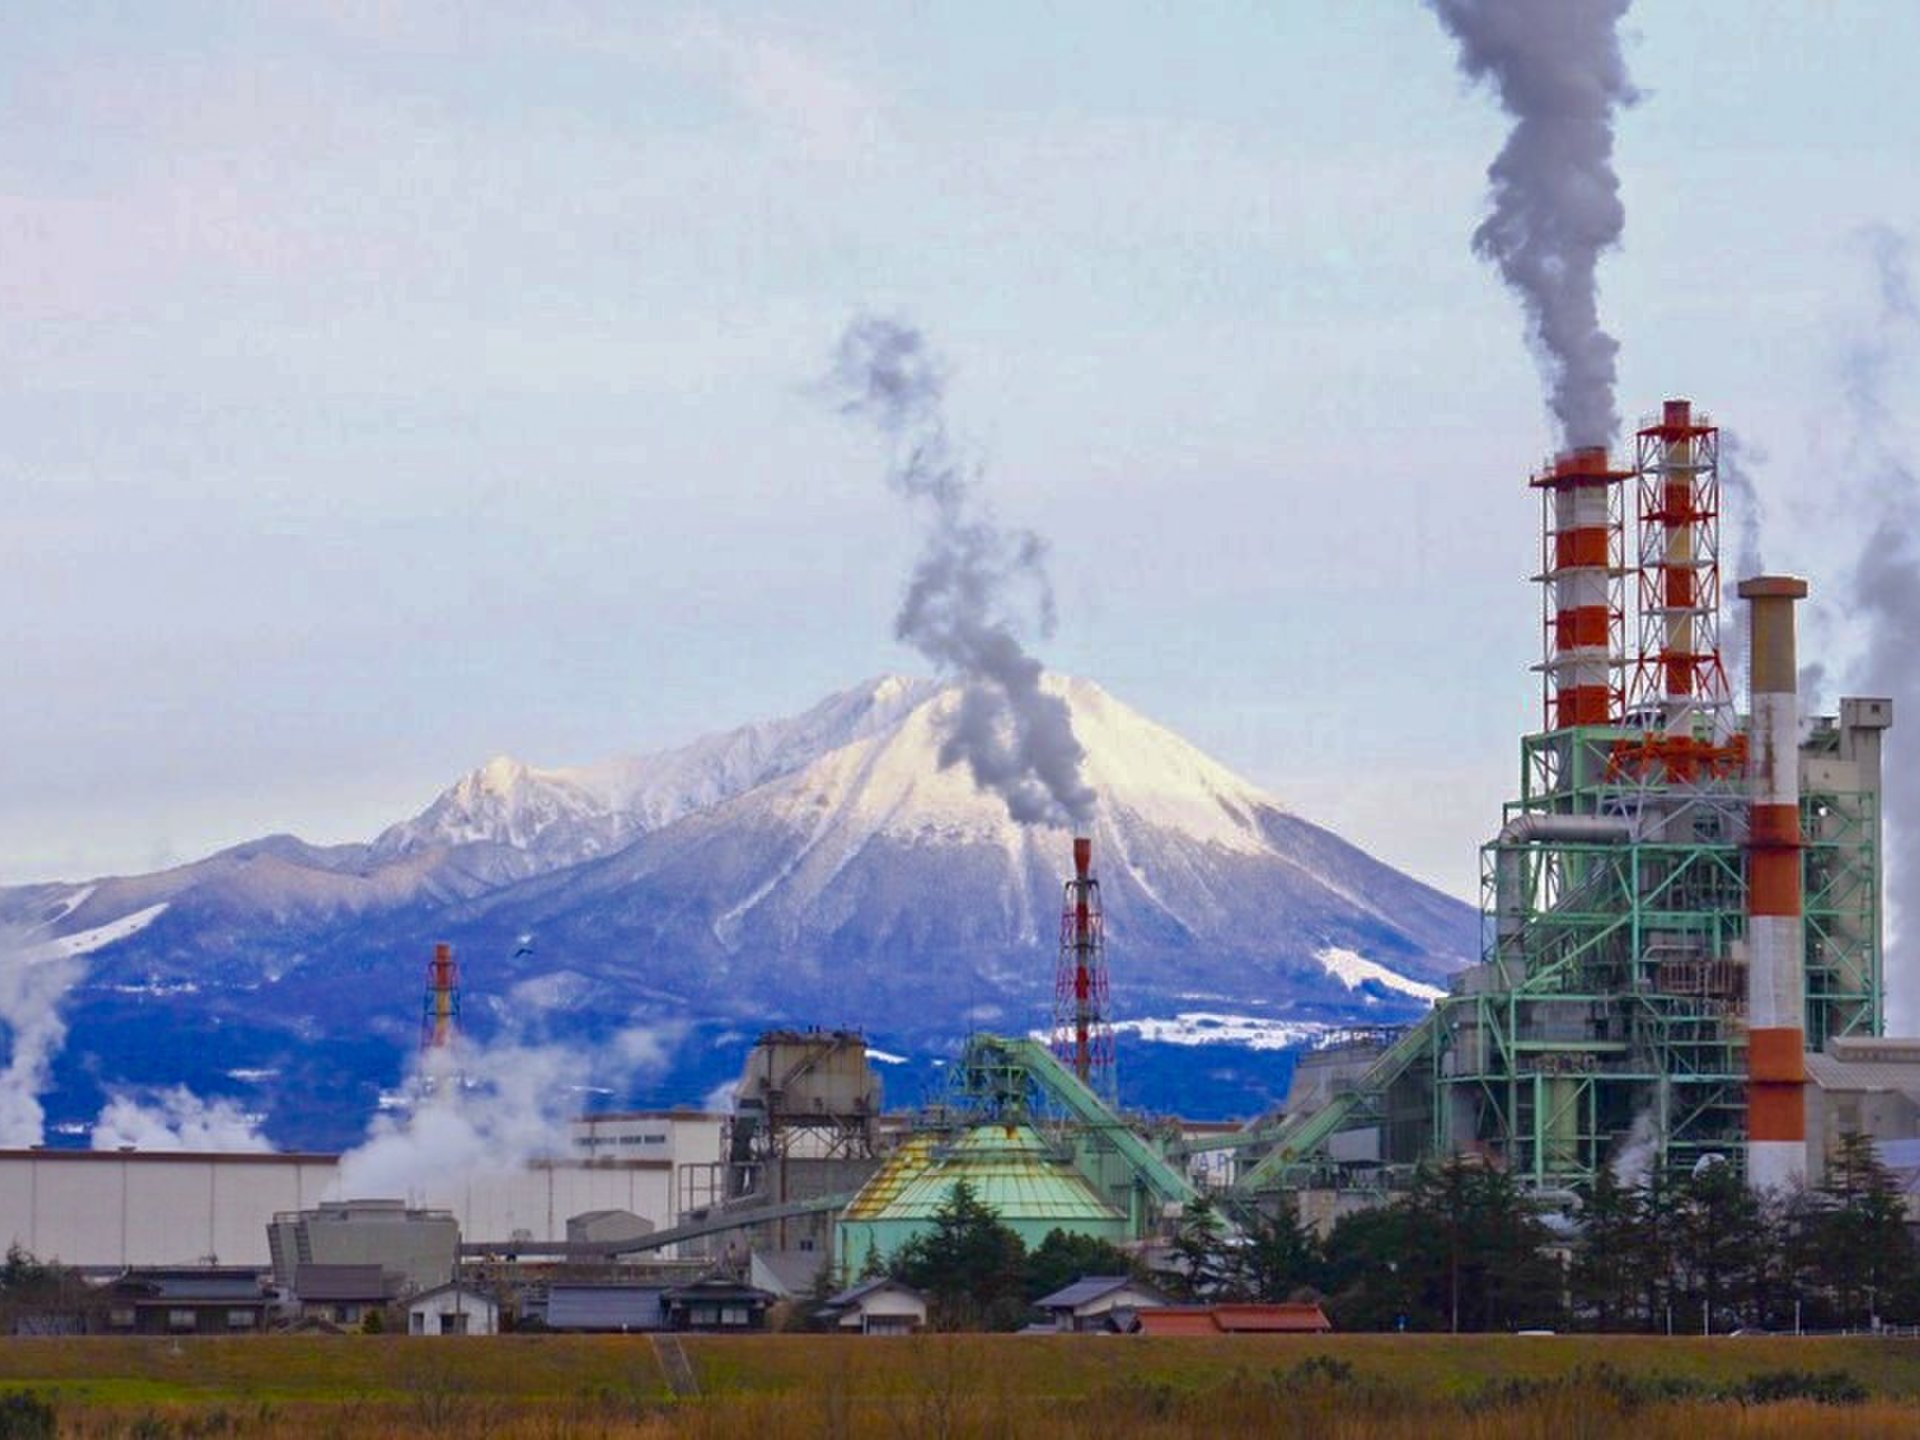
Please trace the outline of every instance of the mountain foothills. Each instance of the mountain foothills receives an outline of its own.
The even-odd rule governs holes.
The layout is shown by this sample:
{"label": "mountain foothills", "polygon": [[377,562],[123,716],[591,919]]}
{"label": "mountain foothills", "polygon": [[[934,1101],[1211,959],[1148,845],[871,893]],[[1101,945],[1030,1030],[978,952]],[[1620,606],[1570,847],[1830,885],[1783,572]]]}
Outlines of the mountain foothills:
{"label": "mountain foothills", "polygon": [[[185,1085],[263,1116],[266,1133],[283,1147],[350,1144],[400,1079],[418,1036],[425,963],[436,940],[452,941],[462,968],[464,1030],[475,1043],[564,1048],[584,1060],[565,1106],[693,1102],[736,1073],[750,1035],[770,1026],[858,1026],[899,1068],[889,1075],[891,1101],[910,1104],[938,1078],[937,1061],[969,1028],[1027,1031],[1048,1026],[1069,834],[1019,825],[959,767],[940,766],[941,739],[960,692],[926,681],[889,676],[833,696],[800,716],[748,726],[665,752],[565,770],[494,759],[367,844],[320,847],[276,835],[155,875],[0,889],[0,940],[15,981],[0,1011],[13,1033],[15,1084],[26,1038],[47,1050],[51,1077],[39,1095],[53,1144],[87,1133],[107,1098]],[[1084,679],[1048,679],[1067,704],[1099,804],[1092,839],[1105,910],[1124,1102],[1195,1115],[1253,1113],[1278,1097],[1294,1047],[1333,1027],[1412,1019],[1477,950],[1476,913],[1323,831]]]}

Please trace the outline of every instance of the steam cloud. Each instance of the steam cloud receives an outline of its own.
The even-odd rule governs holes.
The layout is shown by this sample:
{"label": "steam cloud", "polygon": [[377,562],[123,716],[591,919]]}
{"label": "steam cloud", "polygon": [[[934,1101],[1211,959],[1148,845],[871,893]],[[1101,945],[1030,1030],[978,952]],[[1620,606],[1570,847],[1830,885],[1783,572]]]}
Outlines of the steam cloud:
{"label": "steam cloud", "polygon": [[1092,820],[1095,796],[1080,776],[1084,752],[1072,732],[1067,704],[1042,690],[1043,665],[1025,651],[1018,636],[1020,595],[1028,595],[1041,636],[1052,634],[1053,609],[1043,541],[1031,531],[1002,529],[976,499],[969,465],[950,440],[943,415],[944,376],[918,330],[890,319],[862,316],[849,325],[837,345],[831,379],[843,413],[872,422],[892,448],[889,481],[903,496],[927,506],[931,525],[895,622],[896,636],[917,648],[943,673],[963,680],[962,698],[941,746],[942,767],[965,761],[978,788],[999,795],[1015,822],[1084,826]]}
{"label": "steam cloud", "polygon": [[101,1112],[91,1132],[91,1149],[107,1150],[130,1146],[152,1151],[239,1152],[270,1152],[274,1148],[259,1129],[260,1117],[250,1114],[228,1099],[203,1100],[183,1085],[156,1092],[144,1101],[131,1092],[114,1093]]}
{"label": "steam cloud", "polygon": [[[1856,463],[1878,515],[1857,559],[1851,584],[1853,606],[1865,627],[1865,644],[1854,673],[1855,684],[1867,692],[1893,698],[1896,723],[1920,724],[1920,477],[1906,458],[1894,425],[1888,393],[1895,363],[1911,358],[1920,335],[1920,304],[1916,303],[1908,239],[1887,227],[1875,227],[1864,235],[1876,280],[1876,316],[1868,338],[1848,356],[1846,380],[1857,448]],[[1890,917],[1888,950],[1904,959],[1900,968],[1888,966],[1890,1029],[1907,1034],[1920,1018],[1913,953],[1920,939],[1920,767],[1898,762],[1884,766],[1884,814],[1890,834],[1885,849]]]}
{"label": "steam cloud", "polygon": [[0,1071],[0,1147],[23,1148],[44,1143],[45,1112],[39,1098],[48,1085],[51,1066],[68,1032],[60,1007],[64,995],[84,974],[85,961],[31,939],[31,932],[12,926],[0,926],[0,1024],[5,1024],[8,1046],[6,1067]]}
{"label": "steam cloud", "polygon": [[1516,124],[1490,169],[1492,212],[1473,235],[1476,253],[1494,262],[1523,302],[1564,446],[1609,445],[1619,428],[1614,393],[1616,341],[1599,326],[1595,267],[1601,253],[1617,244],[1624,228],[1624,211],[1612,162],[1614,109],[1635,100],[1615,30],[1631,0],[1428,0],[1460,47],[1460,67],[1471,80],[1489,82]]}
{"label": "steam cloud", "polygon": [[565,1156],[569,1124],[596,1075],[628,1075],[662,1068],[682,1032],[636,1026],[625,1029],[600,1049],[537,1043],[512,1034],[485,1046],[462,1037],[452,1049],[430,1052],[410,1068],[409,1089],[423,1098],[408,1111],[376,1115],[363,1144],[341,1157],[336,1191],[340,1198],[405,1197],[449,1198],[449,1189],[474,1176],[510,1173],[537,1159]]}
{"label": "steam cloud", "polygon": [[[1764,509],[1751,467],[1765,463],[1765,454],[1750,446],[1733,432],[1722,428],[1719,438],[1717,471],[1722,495],[1721,509],[1723,520],[1730,510],[1737,519],[1730,559],[1732,578],[1742,579],[1765,573],[1762,539]],[[1736,623],[1726,628],[1723,647],[1729,659],[1730,680],[1738,692],[1748,683],[1747,638],[1744,627]],[[1722,594],[1732,595],[1731,583]]]}

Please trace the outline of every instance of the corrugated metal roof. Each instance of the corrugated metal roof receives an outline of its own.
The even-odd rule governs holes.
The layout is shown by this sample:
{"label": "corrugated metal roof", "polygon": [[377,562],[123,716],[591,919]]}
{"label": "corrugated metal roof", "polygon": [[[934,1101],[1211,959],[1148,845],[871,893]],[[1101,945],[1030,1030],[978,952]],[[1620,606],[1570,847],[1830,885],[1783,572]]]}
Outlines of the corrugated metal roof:
{"label": "corrugated metal roof", "polygon": [[1043,1138],[1030,1126],[993,1124],[975,1127],[950,1146],[933,1149],[923,1170],[901,1177],[890,1198],[871,1204],[868,1186],[846,1213],[846,1219],[901,1221],[928,1220],[950,1200],[955,1184],[965,1180],[981,1203],[995,1211],[1003,1221],[1109,1221],[1119,1218],[1117,1211],[1103,1201],[1071,1165],[1055,1158]]}
{"label": "corrugated metal roof", "polygon": [[299,1300],[327,1302],[382,1301],[391,1289],[379,1264],[302,1264],[296,1268],[293,1289]]}
{"label": "corrugated metal roof", "polygon": [[1129,1276],[1112,1277],[1084,1277],[1034,1303],[1041,1309],[1072,1308],[1103,1297],[1116,1290],[1134,1283]]}
{"label": "corrugated metal roof", "polygon": [[553,1285],[549,1292],[545,1323],[553,1330],[642,1331],[665,1328],[666,1319],[662,1297],[666,1287]]}
{"label": "corrugated metal roof", "polygon": [[1808,1075],[1822,1090],[1855,1091],[1897,1091],[1920,1104],[1920,1066],[1891,1061],[1851,1060],[1817,1052],[1810,1052],[1804,1057]]}
{"label": "corrugated metal roof", "polygon": [[843,1213],[842,1220],[875,1220],[896,1200],[905,1185],[924,1174],[932,1162],[934,1139],[927,1135],[914,1135],[907,1138],[869,1179]]}

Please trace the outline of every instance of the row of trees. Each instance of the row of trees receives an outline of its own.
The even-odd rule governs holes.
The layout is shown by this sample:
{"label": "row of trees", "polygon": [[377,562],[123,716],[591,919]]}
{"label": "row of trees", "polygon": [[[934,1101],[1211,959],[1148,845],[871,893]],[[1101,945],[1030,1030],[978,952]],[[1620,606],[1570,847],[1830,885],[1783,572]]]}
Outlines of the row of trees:
{"label": "row of trees", "polygon": [[[1707,1164],[1685,1179],[1629,1188],[1603,1170],[1573,1215],[1545,1215],[1513,1177],[1479,1163],[1457,1161],[1420,1170],[1409,1191],[1392,1203],[1342,1216],[1323,1241],[1299,1224],[1291,1211],[1228,1220],[1205,1200],[1188,1206],[1173,1242],[1170,1266],[1152,1278],[1184,1300],[1321,1300],[1341,1330],[1492,1330],[1567,1328],[1626,1331],[1863,1328],[1875,1323],[1920,1324],[1920,1256],[1906,1222],[1905,1205],[1865,1136],[1846,1136],[1835,1151],[1822,1187],[1757,1197],[1727,1164]],[[931,1322],[945,1328],[1011,1329],[1030,1318],[1034,1301],[1084,1275],[1137,1273],[1138,1261],[1106,1242],[1055,1230],[1033,1252],[963,1183],[936,1214],[933,1226],[886,1261],[883,1270],[929,1295]]]}
{"label": "row of trees", "polygon": [[1901,1197],[1865,1136],[1846,1136],[1835,1151],[1822,1187],[1759,1197],[1725,1164],[1708,1164],[1683,1180],[1629,1188],[1603,1170],[1572,1217],[1546,1217],[1511,1176],[1475,1163],[1455,1162],[1424,1169],[1396,1203],[1343,1216],[1322,1243],[1288,1217],[1255,1219],[1237,1240],[1206,1205],[1190,1207],[1175,1245],[1192,1286],[1205,1292],[1269,1300],[1316,1293],[1341,1329],[1497,1330],[1564,1327],[1631,1331],[1832,1328],[1920,1322],[1920,1263]]}
{"label": "row of trees", "polygon": [[[1136,1259],[1107,1241],[1055,1228],[1030,1252],[1019,1234],[1000,1222],[997,1212],[980,1200],[972,1186],[962,1180],[934,1213],[931,1228],[909,1240],[890,1258],[873,1257],[865,1278],[888,1274],[921,1291],[928,1298],[930,1326],[946,1330],[1014,1330],[1035,1316],[1034,1302],[1085,1276],[1135,1274]],[[824,1271],[799,1319],[803,1325],[816,1325],[832,1286]]]}

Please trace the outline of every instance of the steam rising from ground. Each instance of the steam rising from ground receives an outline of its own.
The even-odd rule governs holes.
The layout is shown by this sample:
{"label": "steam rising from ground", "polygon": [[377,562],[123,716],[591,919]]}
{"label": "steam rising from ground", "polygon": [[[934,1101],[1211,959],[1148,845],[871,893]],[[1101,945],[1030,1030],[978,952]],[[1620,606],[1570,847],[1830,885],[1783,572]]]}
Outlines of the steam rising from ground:
{"label": "steam rising from ground", "polygon": [[1616,341],[1599,326],[1596,268],[1599,254],[1619,243],[1625,215],[1612,162],[1614,110],[1635,100],[1615,29],[1631,0],[1428,0],[1460,47],[1459,66],[1470,79],[1490,83],[1516,124],[1490,170],[1492,212],[1473,235],[1476,252],[1497,264],[1506,282],[1521,296],[1563,444],[1570,447],[1609,444],[1619,429],[1614,394]]}
{"label": "steam rising from ground", "polygon": [[564,1158],[568,1148],[568,1122],[583,1108],[582,1096],[596,1086],[662,1069],[680,1038],[678,1029],[635,1027],[622,1031],[604,1046],[545,1044],[512,1034],[484,1046],[461,1036],[450,1048],[428,1052],[409,1068],[408,1089],[422,1098],[403,1113],[376,1115],[361,1146],[341,1157],[337,1189],[341,1198],[445,1196],[448,1188],[474,1176],[509,1173],[542,1158]]}
{"label": "steam rising from ground", "polygon": [[1053,608],[1043,540],[1031,531],[1000,528],[975,495],[970,465],[950,441],[943,413],[944,374],[919,332],[906,324],[865,316],[851,323],[838,342],[831,379],[843,413],[872,422],[891,447],[890,484],[926,509],[931,524],[895,623],[896,635],[926,656],[941,672],[964,681],[961,701],[939,754],[943,767],[965,760],[977,786],[1000,796],[1015,822],[1084,826],[1092,820],[1095,796],[1080,775],[1084,752],[1072,732],[1067,704],[1041,690],[1042,664],[1025,651],[1018,634],[1028,616],[1044,637],[1052,632]]}
{"label": "steam rising from ground", "polygon": [[14,925],[0,926],[0,1023],[6,1031],[7,1062],[0,1074],[0,1147],[23,1148],[44,1143],[45,1112],[39,1098],[48,1085],[51,1064],[64,1042],[67,1026],[60,1007],[64,996],[85,972],[85,961],[34,942],[33,933]]}
{"label": "steam rising from ground", "polygon": [[92,1149],[106,1150],[129,1146],[151,1151],[270,1152],[274,1147],[259,1130],[259,1119],[227,1099],[203,1100],[183,1085],[155,1092],[144,1100],[127,1091],[113,1094],[90,1132]]}
{"label": "steam rising from ground", "polygon": [[[1889,392],[1896,368],[1920,354],[1920,303],[1916,303],[1909,240],[1891,229],[1876,226],[1865,237],[1876,283],[1874,324],[1847,358],[1846,381],[1855,439],[1854,470],[1864,478],[1864,498],[1877,517],[1863,544],[1851,581],[1851,602],[1864,627],[1864,647],[1852,676],[1859,692],[1892,697],[1896,726],[1920,728],[1920,482],[1894,420]],[[1895,753],[1883,768],[1889,941],[1887,975],[1890,1030],[1908,1034],[1920,1018],[1920,963],[1920,767],[1903,758],[1897,728]]]}

